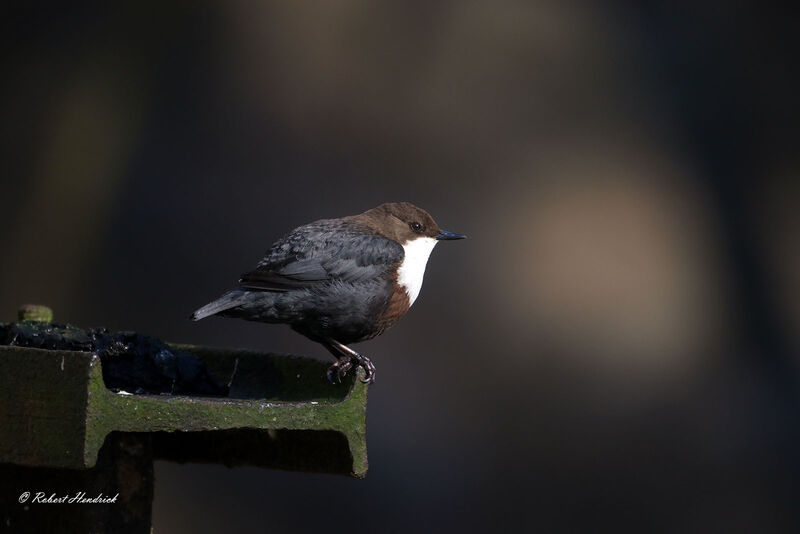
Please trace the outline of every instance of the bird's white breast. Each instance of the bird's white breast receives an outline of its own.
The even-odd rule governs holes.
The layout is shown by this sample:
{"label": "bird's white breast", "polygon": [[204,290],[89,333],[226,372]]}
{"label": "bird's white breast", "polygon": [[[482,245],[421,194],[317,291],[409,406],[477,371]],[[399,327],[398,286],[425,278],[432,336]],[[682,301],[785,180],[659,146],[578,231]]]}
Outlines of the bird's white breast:
{"label": "bird's white breast", "polygon": [[398,284],[403,286],[409,298],[411,304],[413,304],[419,294],[423,281],[424,274],[427,262],[431,252],[437,243],[436,239],[428,237],[420,237],[413,240],[407,241],[403,246],[405,253],[404,258],[398,270]]}

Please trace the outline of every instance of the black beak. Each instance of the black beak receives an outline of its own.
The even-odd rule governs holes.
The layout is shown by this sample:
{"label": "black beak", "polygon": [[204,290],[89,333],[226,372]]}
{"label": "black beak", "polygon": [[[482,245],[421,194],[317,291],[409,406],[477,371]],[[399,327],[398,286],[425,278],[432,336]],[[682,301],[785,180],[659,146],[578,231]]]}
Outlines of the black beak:
{"label": "black beak", "polygon": [[453,240],[464,239],[468,237],[463,234],[454,233],[446,230],[442,230],[434,237],[438,240]]}

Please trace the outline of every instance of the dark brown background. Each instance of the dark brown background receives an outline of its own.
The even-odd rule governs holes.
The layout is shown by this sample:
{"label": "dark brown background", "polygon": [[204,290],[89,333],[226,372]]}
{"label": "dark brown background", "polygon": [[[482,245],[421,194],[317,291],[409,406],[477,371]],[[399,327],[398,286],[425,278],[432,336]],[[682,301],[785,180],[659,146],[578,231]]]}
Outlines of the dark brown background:
{"label": "dark brown background", "polygon": [[699,3],[569,2],[143,2],[2,9],[2,155],[0,301],[6,321],[22,302],[48,303],[61,321],[146,332],[168,340],[328,356],[325,351],[285,328],[216,319],[191,324],[188,313],[226,289],[287,229],[315,219],[356,213],[386,201],[408,200],[428,209],[444,228],[471,235],[468,241],[439,245],[431,258],[422,295],[400,326],[360,348],[378,363],[368,414],[371,471],[365,481],[245,468],[157,463],[154,511],[155,532],[485,531],[499,526],[558,531],[776,532],[797,531],[800,280],[796,27],[789,14],[759,8],[756,2]]}

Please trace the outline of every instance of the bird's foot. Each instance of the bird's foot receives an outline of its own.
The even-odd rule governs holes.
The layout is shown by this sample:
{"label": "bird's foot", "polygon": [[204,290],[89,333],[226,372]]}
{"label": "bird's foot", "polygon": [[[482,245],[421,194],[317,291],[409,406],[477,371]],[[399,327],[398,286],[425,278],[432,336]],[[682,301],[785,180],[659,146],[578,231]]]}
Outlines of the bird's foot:
{"label": "bird's foot", "polygon": [[342,379],[352,367],[352,358],[349,356],[341,356],[337,361],[328,368],[327,375],[328,380],[332,383],[340,382],[341,384]]}
{"label": "bird's foot", "polygon": [[365,376],[360,380],[364,383],[373,383],[375,380],[375,366],[368,358],[353,351],[353,354],[347,354],[339,357],[335,363],[329,367],[327,374],[328,380],[333,383],[337,381],[341,383],[342,379],[353,366],[362,367],[365,372]]}
{"label": "bird's foot", "polygon": [[371,360],[364,356],[357,354],[358,366],[362,367],[365,372],[365,376],[361,380],[363,383],[370,384],[375,381],[375,374],[376,370],[374,365]]}

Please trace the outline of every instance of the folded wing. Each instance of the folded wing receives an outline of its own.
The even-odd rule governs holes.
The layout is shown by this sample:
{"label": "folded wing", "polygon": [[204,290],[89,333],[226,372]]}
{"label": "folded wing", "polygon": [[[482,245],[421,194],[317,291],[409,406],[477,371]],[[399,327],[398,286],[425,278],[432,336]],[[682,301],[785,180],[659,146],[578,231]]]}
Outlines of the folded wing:
{"label": "folded wing", "polygon": [[239,286],[243,289],[273,291],[289,291],[335,280],[351,282],[365,281],[385,274],[390,270],[397,267],[404,257],[403,247],[395,241],[379,236],[356,233],[338,220],[323,220],[300,227],[276,242],[255,270],[242,275]]}

